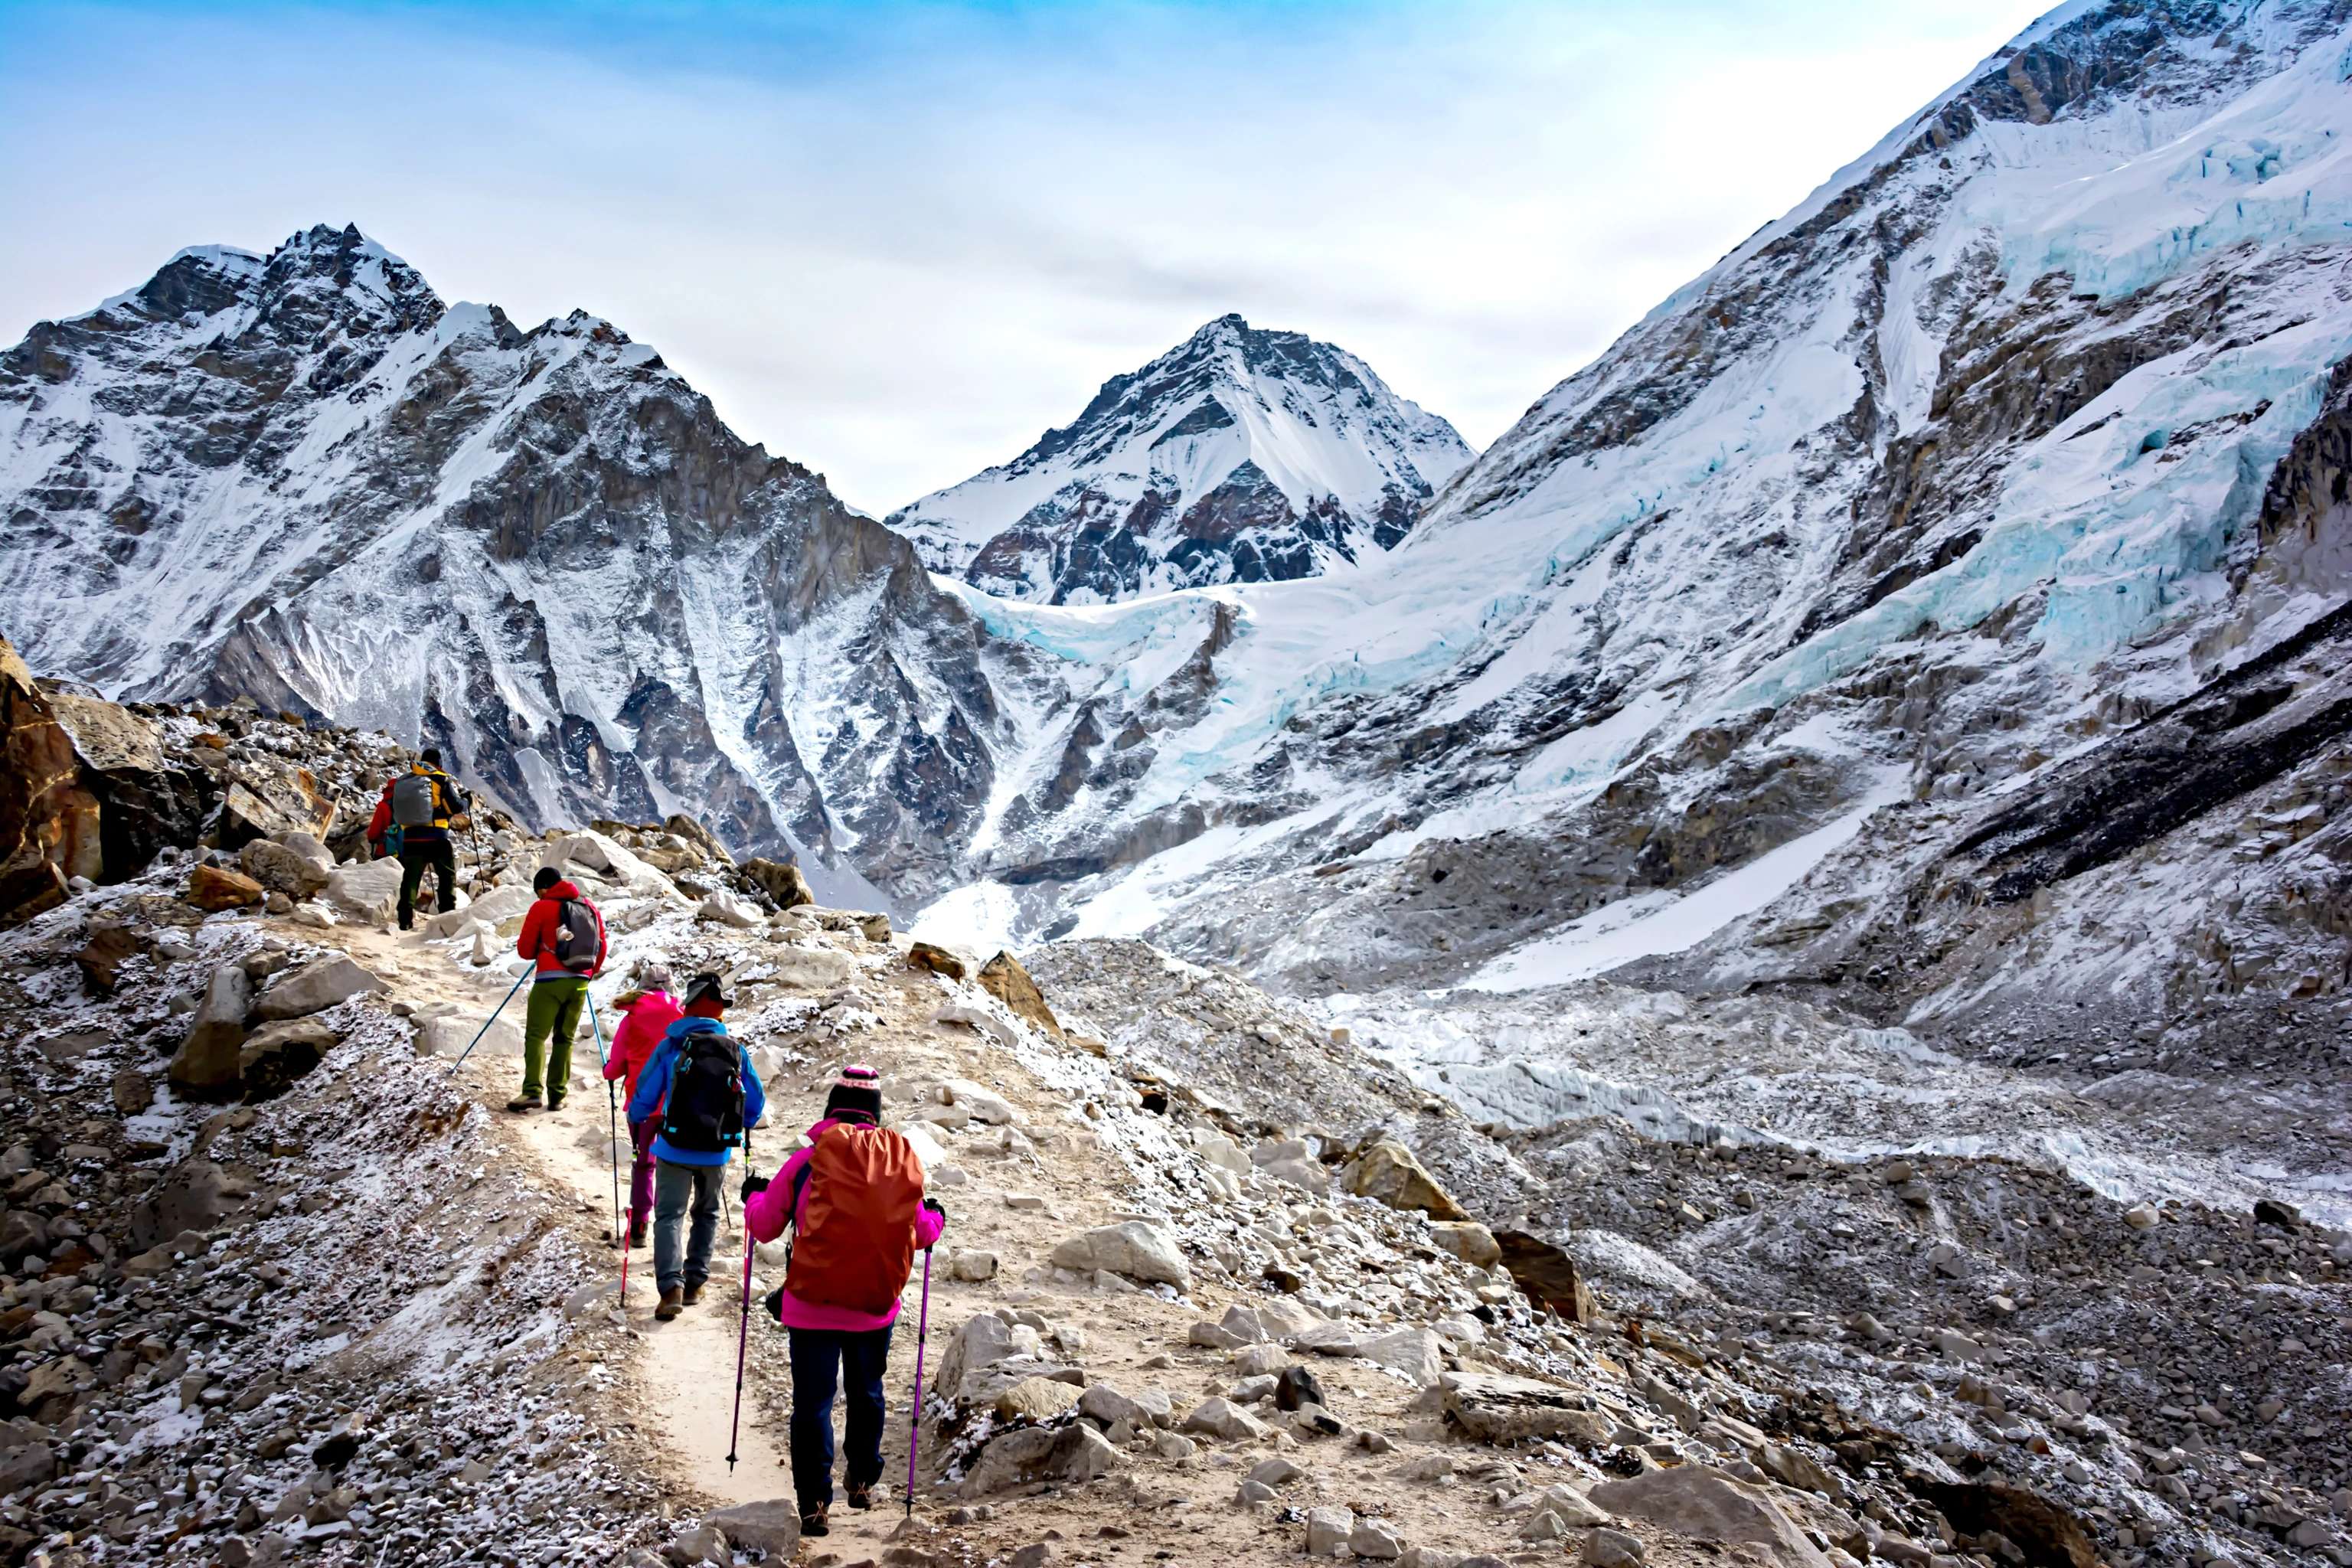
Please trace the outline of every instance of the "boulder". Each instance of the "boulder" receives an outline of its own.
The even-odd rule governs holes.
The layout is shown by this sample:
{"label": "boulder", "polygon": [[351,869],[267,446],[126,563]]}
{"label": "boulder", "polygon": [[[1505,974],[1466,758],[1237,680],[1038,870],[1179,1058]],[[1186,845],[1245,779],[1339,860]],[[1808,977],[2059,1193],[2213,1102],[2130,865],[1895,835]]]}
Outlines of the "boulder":
{"label": "boulder", "polygon": [[704,1522],[718,1529],[730,1543],[761,1551],[772,1563],[790,1559],[797,1550],[800,1538],[798,1509],[792,1499],[779,1499],[742,1503],[707,1513]]}
{"label": "boulder", "polygon": [[765,923],[766,916],[759,907],[741,896],[725,889],[714,890],[704,898],[697,912],[698,920],[741,930],[756,929]]}
{"label": "boulder", "polygon": [[950,1339],[941,1357],[936,1388],[948,1397],[968,1405],[992,1397],[996,1391],[1019,1378],[990,1377],[992,1370],[1009,1362],[1035,1360],[1043,1345],[1035,1328],[1009,1324],[993,1313],[982,1313],[966,1321]]}
{"label": "boulder", "polygon": [[415,1044],[417,1054],[454,1059],[461,1056],[478,1033],[482,1031],[479,1044],[474,1047],[474,1057],[519,1058],[523,1054],[524,1041],[520,1026],[510,1016],[499,1018],[483,1033],[484,1016],[462,1013],[436,1016],[420,1021]]}
{"label": "boulder", "polygon": [[182,1091],[196,1098],[220,1098],[235,1092],[238,1083],[239,1054],[246,1038],[244,1023],[252,1001],[252,984],[241,965],[223,964],[213,971],[186,1037],[170,1063],[169,1080]]}
{"label": "boulder", "polygon": [[1344,1507],[1319,1507],[1309,1510],[1307,1519],[1306,1554],[1314,1557],[1329,1557],[1347,1553],[1355,1527],[1355,1517],[1351,1510]]}
{"label": "boulder", "polygon": [[242,870],[266,889],[279,892],[295,900],[305,900],[325,889],[332,869],[331,860],[323,864],[272,839],[255,839],[246,844],[238,855]]}
{"label": "boulder", "polygon": [[323,842],[330,835],[336,810],[334,802],[309,770],[273,756],[241,758],[233,766],[230,782],[222,803],[218,829],[220,847],[236,851],[252,840],[300,832]]}
{"label": "boulder", "polygon": [[730,866],[735,863],[733,856],[706,825],[698,819],[682,813],[673,813],[666,816],[662,824],[663,830],[694,846],[710,861],[722,866]]}
{"label": "boulder", "polygon": [[549,848],[541,864],[577,879],[572,868],[581,867],[594,879],[613,883],[641,896],[660,899],[675,906],[687,902],[684,896],[667,876],[606,835],[591,830],[575,833],[555,841]]}
{"label": "boulder", "polygon": [[444,911],[418,923],[425,935],[431,939],[446,939],[459,935],[469,922],[478,922],[493,931],[509,921],[520,921],[537,898],[528,886],[509,885],[491,889],[462,908]]}
{"label": "boulder", "polygon": [[856,978],[860,966],[849,954],[829,946],[806,946],[794,944],[777,947],[766,963],[775,982],[811,991],[831,991]]}
{"label": "boulder", "polygon": [[1078,1482],[1097,1479],[1118,1466],[1119,1455],[1092,1426],[1081,1421],[1059,1427],[1025,1426],[1008,1429],[990,1442],[969,1470],[959,1489],[961,1496],[973,1497],[1045,1482]]}
{"label": "boulder", "polygon": [[1001,951],[979,970],[978,983],[1015,1015],[1034,1026],[1059,1037],[1061,1028],[1030,974],[1011,953]]}
{"label": "boulder", "polygon": [[779,909],[790,909],[814,904],[814,893],[798,866],[761,858],[755,858],[743,862],[740,868],[743,877],[769,897]]}
{"label": "boulder", "polygon": [[1525,1231],[1506,1230],[1495,1233],[1504,1266],[1525,1294],[1537,1304],[1572,1322],[1590,1325],[1597,1316],[1597,1304],[1573,1258],[1563,1248]]}
{"label": "boulder", "polygon": [[1493,1233],[1485,1226],[1475,1221],[1434,1222],[1431,1226],[1431,1239],[1434,1246],[1475,1268],[1486,1268],[1502,1259],[1502,1251]]}
{"label": "boulder", "polygon": [[971,1080],[951,1078],[939,1085],[943,1103],[967,1110],[972,1119],[993,1125],[1011,1124],[1020,1120],[1013,1105],[1002,1096]]}
{"label": "boulder", "polygon": [[1685,1465],[1594,1486],[1589,1495],[1591,1503],[1622,1517],[1649,1521],[1683,1536],[1722,1543],[1745,1543],[1759,1548],[1764,1558],[1788,1568],[1829,1568],[1829,1560],[1762,1489],[1739,1481],[1710,1466]]}
{"label": "boulder", "polygon": [[315,1068],[340,1039],[331,1028],[313,1018],[299,1018],[267,1024],[247,1037],[238,1053],[239,1078],[245,1097],[248,1101],[272,1099]]}
{"label": "boulder", "polygon": [[1564,1438],[1589,1447],[1610,1442],[1616,1423],[1597,1408],[1591,1395],[1560,1385],[1510,1374],[1457,1372],[1442,1377],[1442,1407],[1446,1417],[1470,1437],[1489,1444],[1508,1445],[1532,1438]]}
{"label": "boulder", "polygon": [[390,927],[395,917],[402,868],[397,859],[388,858],[341,865],[331,875],[323,895],[325,902],[338,912],[380,927]]}
{"label": "boulder", "polygon": [[946,1265],[945,1275],[951,1281],[982,1282],[993,1279],[999,1268],[999,1258],[994,1252],[960,1248],[951,1253]]}
{"label": "boulder", "polygon": [[221,1166],[208,1159],[195,1158],[184,1162],[167,1175],[150,1194],[134,1205],[131,1215],[131,1245],[144,1250],[188,1231],[205,1231],[218,1225],[244,1194]]}
{"label": "boulder", "polygon": [[1392,1528],[1381,1520],[1362,1519],[1357,1521],[1349,1534],[1347,1549],[1360,1559],[1377,1561],[1393,1561],[1401,1557],[1404,1545]]}
{"label": "boulder", "polygon": [[96,879],[109,883],[123,881],[143,870],[164,847],[189,847],[198,844],[217,797],[217,787],[202,770],[170,765],[160,732],[151,721],[112,702],[46,685],[43,689],[58,723],[68,732],[81,763],[79,784],[96,798],[102,872]]}
{"label": "boulder", "polygon": [[1150,1283],[1169,1283],[1181,1292],[1190,1288],[1191,1277],[1174,1233],[1163,1225],[1142,1221],[1128,1221],[1090,1230],[1057,1245],[1051,1256],[1053,1265],[1083,1273],[1103,1270]]}
{"label": "boulder", "polygon": [[1580,1553],[1580,1561],[1593,1568],[1638,1568],[1644,1561],[1644,1549],[1638,1538],[1621,1531],[1601,1528],[1592,1530],[1586,1539]]}
{"label": "boulder", "polygon": [[1444,1368],[1441,1342],[1435,1333],[1425,1329],[1403,1327],[1358,1343],[1355,1354],[1398,1373],[1419,1388],[1436,1384]]}
{"label": "boulder", "polygon": [[1434,1219],[1456,1221],[1469,1217],[1406,1147],[1392,1140],[1380,1139],[1360,1152],[1343,1170],[1339,1183],[1345,1192],[1377,1200],[1397,1210],[1423,1212]]}
{"label": "boulder", "polygon": [[152,951],[152,937],[135,926],[106,923],[91,925],[85,944],[72,954],[89,989],[102,996],[113,994],[121,966],[130,959]]}
{"label": "boulder", "polygon": [[261,995],[253,1011],[260,1020],[272,1021],[305,1016],[337,1005],[357,994],[385,990],[385,982],[349,958],[339,956],[312,962],[282,976]]}
{"label": "boulder", "polygon": [[951,980],[961,981],[970,973],[970,966],[961,955],[929,942],[919,940],[913,942],[908,952],[908,963],[913,966],[931,971]]}
{"label": "boulder", "polygon": [[1209,1398],[1185,1416],[1178,1425],[1179,1431],[1211,1436],[1223,1441],[1260,1440],[1271,1436],[1272,1429],[1240,1406],[1221,1396]]}
{"label": "boulder", "polygon": [[1153,1409],[1139,1400],[1130,1398],[1106,1384],[1097,1383],[1086,1388],[1077,1403],[1081,1414],[1107,1426],[1124,1422],[1139,1432],[1159,1423]]}
{"label": "boulder", "polygon": [[239,872],[201,862],[192,869],[183,898],[189,905],[211,912],[261,905],[266,889],[258,881]]}
{"label": "boulder", "polygon": [[104,872],[99,798],[86,786],[73,740],[12,646],[0,637],[0,927],[12,926],[66,900],[74,876],[98,879]]}
{"label": "boulder", "polygon": [[1041,1376],[1030,1376],[998,1393],[992,1406],[999,1420],[1026,1419],[1042,1423],[1079,1405],[1085,1391],[1074,1384]]}

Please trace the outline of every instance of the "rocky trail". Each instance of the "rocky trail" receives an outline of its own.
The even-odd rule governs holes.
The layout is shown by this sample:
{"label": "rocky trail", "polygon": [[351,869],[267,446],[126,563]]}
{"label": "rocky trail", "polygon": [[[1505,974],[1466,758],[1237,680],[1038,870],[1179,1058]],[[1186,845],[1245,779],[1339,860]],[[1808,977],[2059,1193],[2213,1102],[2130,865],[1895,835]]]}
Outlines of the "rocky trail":
{"label": "rocky trail", "polygon": [[[2350,1240],[2280,1202],[2124,1201],[2050,1163],[1953,1152],[1861,1158],[1644,1113],[1672,1100],[1599,1098],[1528,1124],[1477,1120],[1417,1058],[1140,942],[1073,942],[985,958],[811,901],[789,868],[734,861],[690,818],[530,836],[494,819],[464,849],[467,905],[392,931],[393,869],[328,847],[397,749],[239,710],[134,713],[91,702],[82,714],[153,743],[166,774],[223,778],[203,843],[163,842],[132,875],[74,882],[0,939],[0,1100],[21,1131],[0,1153],[0,1553],[50,1568],[115,1563],[939,1565],[1288,1562],[1303,1552],[1423,1568],[1491,1568],[1496,1562],[1950,1568],[2345,1562],[2352,1501]],[[799,1541],[782,1457],[790,1391],[781,1331],[752,1321],[739,1465],[725,1465],[740,1310],[740,1233],[723,1226],[707,1295],[673,1323],[656,1322],[649,1248],[617,1300],[609,1113],[584,1036],[562,1112],[514,1117],[520,1000],[454,1077],[448,1067],[517,980],[513,938],[542,864],[599,900],[615,935],[600,1013],[642,959],[723,973],[771,1103],[752,1163],[772,1172],[845,1060],[873,1063],[951,1219],[935,1258],[916,1505],[840,1511],[827,1538]],[[917,1331],[910,1310],[893,1340],[884,1494],[903,1488]],[[1671,1028],[1586,1064],[1673,1054]],[[1409,1025],[1399,1009],[1360,1016],[1385,1037]],[[761,1250],[755,1295],[782,1264]]]}

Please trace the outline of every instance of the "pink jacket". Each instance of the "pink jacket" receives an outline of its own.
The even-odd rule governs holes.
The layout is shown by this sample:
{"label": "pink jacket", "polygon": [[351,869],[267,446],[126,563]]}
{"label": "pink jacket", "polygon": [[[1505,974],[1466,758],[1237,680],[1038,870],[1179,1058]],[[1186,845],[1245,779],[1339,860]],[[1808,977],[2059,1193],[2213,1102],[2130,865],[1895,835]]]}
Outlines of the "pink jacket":
{"label": "pink jacket", "polygon": [[[812,1147],[795,1151],[766,1188],[753,1194],[744,1205],[745,1221],[752,1236],[761,1242],[772,1241],[783,1233],[788,1217],[797,1226],[799,1214],[787,1212],[797,1177],[811,1159]],[[901,1303],[895,1300],[884,1313],[869,1314],[838,1307],[801,1301],[786,1289],[779,1295],[779,1321],[787,1328],[862,1333],[891,1326],[898,1315]],[[917,1212],[916,1240],[919,1250],[933,1247],[944,1230],[944,1218],[927,1207]],[[836,1121],[827,1118],[809,1127],[806,1135],[811,1144]]]}
{"label": "pink jacket", "polygon": [[614,1033],[603,1075],[607,1080],[625,1077],[626,1097],[634,1097],[639,1075],[664,1037],[665,1030],[684,1015],[677,1002],[667,992],[648,991],[624,1012],[624,1018]]}

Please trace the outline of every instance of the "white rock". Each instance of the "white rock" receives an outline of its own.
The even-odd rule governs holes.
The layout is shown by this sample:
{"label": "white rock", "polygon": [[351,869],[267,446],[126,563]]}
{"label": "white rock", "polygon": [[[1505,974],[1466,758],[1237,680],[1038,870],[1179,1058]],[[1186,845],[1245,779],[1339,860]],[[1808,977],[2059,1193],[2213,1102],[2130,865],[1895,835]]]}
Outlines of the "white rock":
{"label": "white rock", "polygon": [[1444,1369],[1442,1348],[1437,1335],[1425,1329],[1404,1328],[1357,1343],[1355,1353],[1402,1374],[1416,1386],[1428,1387],[1436,1384]]}
{"label": "white rock", "polygon": [[1327,1507],[1309,1510],[1307,1524],[1307,1552],[1309,1556],[1326,1557],[1340,1555],[1350,1550],[1349,1542],[1355,1528],[1355,1518],[1351,1510],[1341,1507]]}
{"label": "white rock", "polygon": [[1055,1266],[1082,1272],[1106,1270],[1147,1282],[1168,1282],[1181,1291],[1190,1289],[1190,1272],[1173,1232],[1163,1226],[1146,1221],[1129,1221],[1096,1228],[1066,1240],[1055,1247],[1049,1259]]}
{"label": "white rock", "polygon": [[963,1000],[957,1000],[941,1006],[931,1017],[934,1024],[960,1023],[971,1026],[1002,1045],[1013,1047],[1022,1044],[1022,1031],[1011,1019],[993,1009]]}
{"label": "white rock", "polygon": [[389,926],[395,918],[402,868],[397,860],[389,858],[339,866],[330,878],[322,899],[340,913],[379,926]]}
{"label": "white rock", "polygon": [[501,922],[525,915],[537,898],[528,887],[498,887],[465,906],[438,914],[421,923],[421,928],[429,938],[443,939],[464,934],[468,925],[475,922],[493,931]]}
{"label": "white rock", "polygon": [[729,889],[719,888],[704,898],[698,910],[698,919],[742,930],[753,929],[765,924],[766,915],[758,906]]}
{"label": "white rock", "polygon": [[1402,1543],[1388,1526],[1377,1520],[1366,1519],[1358,1521],[1350,1532],[1347,1547],[1359,1558],[1379,1561],[1392,1561],[1402,1556]]}
{"label": "white rock", "polygon": [[260,1019],[274,1021],[306,1016],[364,993],[384,990],[384,982],[347,957],[339,956],[310,963],[279,977],[257,1000],[253,1010]]}
{"label": "white rock", "polygon": [[950,1078],[939,1086],[947,1105],[966,1110],[972,1118],[992,1125],[1012,1124],[1019,1119],[1012,1104],[1002,1096],[971,1080]]}
{"label": "white rock", "polygon": [[1188,1414],[1179,1425],[1180,1431],[1213,1436],[1223,1441],[1259,1440],[1271,1436],[1271,1429],[1257,1418],[1223,1397],[1212,1397]]}

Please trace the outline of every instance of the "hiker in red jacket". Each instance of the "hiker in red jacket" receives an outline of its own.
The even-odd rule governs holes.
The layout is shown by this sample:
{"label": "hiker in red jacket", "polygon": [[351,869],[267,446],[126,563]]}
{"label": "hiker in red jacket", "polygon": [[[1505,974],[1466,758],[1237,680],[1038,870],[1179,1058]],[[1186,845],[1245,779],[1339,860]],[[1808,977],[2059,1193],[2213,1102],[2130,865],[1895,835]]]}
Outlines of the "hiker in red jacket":
{"label": "hiker in red jacket", "polygon": [[903,1136],[882,1127],[879,1078],[871,1067],[851,1066],[830,1089],[824,1118],[808,1129],[809,1146],[793,1153],[773,1180],[748,1176],[742,1187],[746,1226],[758,1241],[773,1240],[791,1224],[795,1235],[784,1285],[769,1299],[788,1335],[792,1375],[791,1462],[803,1535],[826,1535],[835,1453],[832,1411],[837,1379],[845,1388],[846,1499],[852,1509],[868,1509],[883,1469],[880,1446],[885,1416],[884,1377],[892,1331],[917,1249],[932,1247],[944,1230],[945,1212],[923,1194],[923,1171]]}
{"label": "hiker in red jacket", "polygon": [[560,1110],[569,1090],[573,1037],[585,1005],[589,981],[601,972],[607,952],[607,936],[600,910],[551,866],[539,870],[533,883],[538,898],[526,914],[518,938],[517,955],[535,961],[537,968],[526,1013],[524,1079],[521,1093],[506,1106],[510,1112],[529,1113],[541,1106],[543,1054],[545,1107],[551,1111]]}
{"label": "hiker in red jacket", "polygon": [[[648,963],[638,969],[635,988],[616,997],[614,1005],[624,1016],[613,1037],[604,1071],[605,1079],[625,1079],[625,1097],[634,1098],[641,1073],[669,1026],[683,1016],[682,1007],[669,992],[670,977],[666,966]],[[649,1147],[661,1124],[661,1110],[657,1106],[653,1115],[629,1123],[634,1152],[630,1182],[627,1246],[643,1247],[653,1210],[655,1163]]]}

